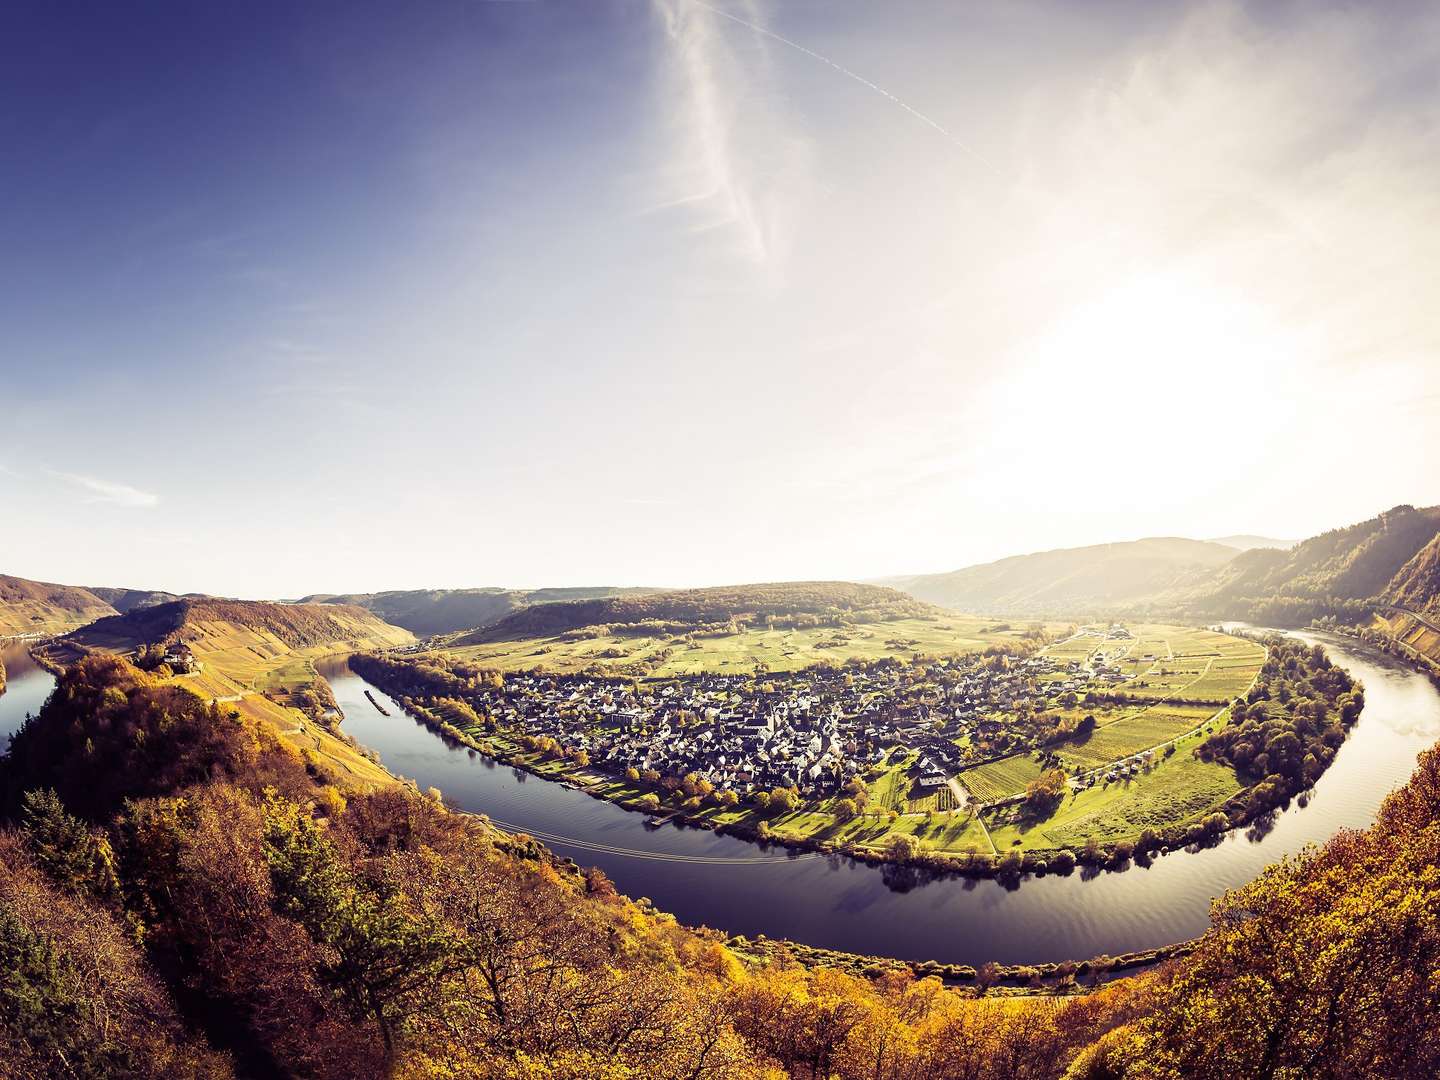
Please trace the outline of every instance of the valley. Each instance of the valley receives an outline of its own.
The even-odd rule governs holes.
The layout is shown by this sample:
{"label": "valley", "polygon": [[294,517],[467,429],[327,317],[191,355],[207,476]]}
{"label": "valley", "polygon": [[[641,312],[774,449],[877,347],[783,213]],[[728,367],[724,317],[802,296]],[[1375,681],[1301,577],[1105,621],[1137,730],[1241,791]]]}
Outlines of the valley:
{"label": "valley", "polygon": [[[328,831],[471,830],[497,886],[538,866],[522,893],[531,903],[548,875],[576,891],[564,909],[578,915],[589,897],[641,896],[624,920],[638,934],[692,935],[752,993],[793,969],[807,986],[851,978],[846,993],[870,994],[887,980],[942,976],[959,988],[940,992],[983,1009],[986,994],[1057,993],[1096,1003],[1158,977],[1142,973],[1100,990],[1118,966],[1164,961],[1160,978],[1207,963],[1207,915],[1216,892],[1250,882],[1273,862],[1373,821],[1383,799],[1440,733],[1440,696],[1426,678],[1359,640],[1363,635],[1416,663],[1435,644],[1429,615],[1374,603],[1365,622],[1322,634],[1198,626],[1135,615],[1066,620],[948,612],[887,588],[813,582],[546,601],[483,626],[419,639],[363,606],[113,595],[110,614],[56,636],[6,645],[11,685],[0,697],[0,726],[13,731],[44,701],[59,672],[66,685],[0,772],[49,777],[65,805],[98,818],[120,798],[186,790],[175,806],[141,798],[144,815],[231,814],[232,829],[204,842],[220,853],[260,806],[267,852],[314,817]],[[427,853],[402,888],[420,898],[438,861]],[[142,843],[119,818],[109,827],[128,853]],[[76,731],[118,770],[69,745]],[[419,824],[435,813],[453,825]]]}

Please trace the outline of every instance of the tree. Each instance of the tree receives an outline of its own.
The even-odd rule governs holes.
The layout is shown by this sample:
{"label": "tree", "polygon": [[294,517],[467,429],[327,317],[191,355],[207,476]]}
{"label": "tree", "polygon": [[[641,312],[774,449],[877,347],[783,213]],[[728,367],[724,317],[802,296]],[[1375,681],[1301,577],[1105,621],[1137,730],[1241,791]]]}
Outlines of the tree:
{"label": "tree", "polygon": [[770,793],[768,805],[771,812],[787,813],[794,810],[799,804],[799,797],[793,788],[776,786]]}
{"label": "tree", "polygon": [[918,854],[920,850],[919,840],[913,834],[896,832],[887,839],[885,849],[888,857],[893,861],[900,864],[905,864],[913,860]]}
{"label": "tree", "polygon": [[1067,776],[1063,769],[1053,768],[1046,771],[1026,785],[1025,806],[1027,812],[1037,817],[1045,817],[1052,813],[1062,800],[1067,789]]}
{"label": "tree", "polygon": [[79,893],[84,892],[100,898],[112,897],[118,889],[113,853],[107,840],[102,836],[93,835],[81,820],[68,813],[53,789],[25,792],[22,798],[22,831],[28,848],[37,865],[63,888]]}
{"label": "tree", "polygon": [[270,867],[277,908],[301,923],[315,941],[334,951],[334,959],[325,964],[322,975],[355,1015],[371,1017],[378,1027],[388,1056],[395,1051],[395,1029],[416,998],[433,989],[456,955],[456,944],[441,923],[414,915],[395,886],[383,881],[363,883],[354,876],[316,822],[299,805],[271,794],[265,801],[265,854]]}

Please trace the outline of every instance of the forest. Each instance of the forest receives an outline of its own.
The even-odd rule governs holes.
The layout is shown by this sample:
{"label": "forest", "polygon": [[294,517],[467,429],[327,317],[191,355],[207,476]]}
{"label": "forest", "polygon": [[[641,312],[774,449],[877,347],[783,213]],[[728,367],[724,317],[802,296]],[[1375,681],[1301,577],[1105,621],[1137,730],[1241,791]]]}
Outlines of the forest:
{"label": "forest", "polygon": [[1343,669],[1331,662],[1319,644],[1309,646],[1289,638],[1268,637],[1269,656],[1252,690],[1231,706],[1229,722],[1209,736],[1195,752],[1203,760],[1220,760],[1234,766],[1251,784],[1230,808],[1232,820],[1250,818],[1277,806],[1312,785],[1330,764],[1364,706],[1364,693]]}

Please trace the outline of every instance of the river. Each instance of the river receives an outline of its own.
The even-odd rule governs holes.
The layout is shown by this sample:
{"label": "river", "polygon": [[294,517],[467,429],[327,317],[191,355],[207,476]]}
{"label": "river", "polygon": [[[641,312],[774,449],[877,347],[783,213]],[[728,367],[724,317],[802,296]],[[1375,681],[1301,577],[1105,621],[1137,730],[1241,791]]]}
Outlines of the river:
{"label": "river", "polygon": [[[642,816],[449,744],[406,715],[394,701],[350,671],[342,658],[320,664],[346,717],[343,729],[377,752],[389,770],[441,791],[451,804],[527,831],[584,865],[598,865],[630,896],[646,896],[683,922],[859,953],[960,963],[1038,963],[1142,950],[1190,938],[1206,929],[1210,901],[1225,890],[1254,879],[1266,865],[1348,827],[1368,826],[1385,795],[1410,777],[1419,752],[1440,739],[1440,695],[1423,675],[1352,639],[1297,632],[1305,642],[1322,641],[1334,659],[1365,684],[1367,708],[1304,807],[1293,803],[1262,836],[1252,829],[1232,833],[1216,847],[1197,852],[1176,852],[1120,873],[1029,878],[1018,887],[952,878],[916,881],[903,871],[866,865],[845,858],[808,856],[673,825],[649,831]],[[384,718],[363,695],[367,687],[393,715]]]}
{"label": "river", "polygon": [[26,643],[10,639],[0,639],[0,660],[4,665],[7,676],[6,688],[0,695],[0,754],[8,750],[9,738],[24,722],[28,714],[37,712],[55,686],[55,678],[31,658]]}

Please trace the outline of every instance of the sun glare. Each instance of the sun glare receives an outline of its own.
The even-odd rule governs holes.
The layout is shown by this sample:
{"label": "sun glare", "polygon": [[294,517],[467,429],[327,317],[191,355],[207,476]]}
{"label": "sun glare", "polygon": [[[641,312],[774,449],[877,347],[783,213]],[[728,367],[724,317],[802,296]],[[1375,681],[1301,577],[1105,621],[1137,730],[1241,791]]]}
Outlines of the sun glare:
{"label": "sun glare", "polygon": [[[1300,390],[1289,377],[1297,353],[1294,344],[1260,309],[1220,290],[1170,277],[1145,277],[1125,282],[1072,312],[1017,351],[1012,362],[975,405],[976,422],[992,430],[1002,468],[977,471],[966,485],[969,489],[1011,486],[1018,476],[1040,477],[1088,453],[1116,479],[1111,494],[1150,504],[1183,503],[1202,491],[1228,484],[1225,471],[1214,467],[1219,454],[1245,455],[1245,446],[1283,429]],[[1251,391],[1275,403],[1266,426],[1257,427],[1238,404]],[[1084,488],[1056,495],[1080,501],[1094,497]]]}

